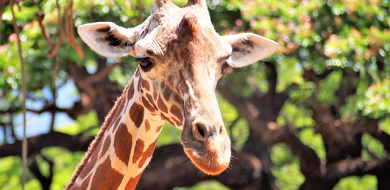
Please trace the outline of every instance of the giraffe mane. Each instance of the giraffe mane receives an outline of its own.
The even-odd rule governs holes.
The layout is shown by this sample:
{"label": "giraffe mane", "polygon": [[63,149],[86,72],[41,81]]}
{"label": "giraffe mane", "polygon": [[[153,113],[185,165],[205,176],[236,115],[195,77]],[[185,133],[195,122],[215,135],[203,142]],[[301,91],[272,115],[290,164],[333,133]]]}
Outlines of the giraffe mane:
{"label": "giraffe mane", "polygon": [[[75,172],[71,179],[70,183],[66,186],[65,190],[69,190],[74,184],[76,180],[79,176],[83,170],[88,161],[89,160],[96,149],[98,145],[102,140],[107,128],[117,119],[114,119],[119,117],[119,114],[115,114],[119,108],[123,106],[122,102],[125,97],[125,93],[122,93],[122,94],[117,100],[114,106],[107,116],[106,115],[105,121],[103,124],[96,137],[91,144],[86,154],[82,160],[77,167]],[[128,86],[123,91],[132,90],[134,91],[134,88],[127,89],[131,86],[130,85],[126,85]],[[133,80],[129,83],[129,84],[133,82]]]}

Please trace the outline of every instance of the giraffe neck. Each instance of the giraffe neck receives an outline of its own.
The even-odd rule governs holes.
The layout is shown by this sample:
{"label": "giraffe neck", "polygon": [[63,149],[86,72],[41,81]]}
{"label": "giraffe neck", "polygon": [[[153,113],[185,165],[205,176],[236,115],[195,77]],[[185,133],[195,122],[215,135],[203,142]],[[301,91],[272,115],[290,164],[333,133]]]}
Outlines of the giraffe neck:
{"label": "giraffe neck", "polygon": [[139,72],[137,72],[116,102],[114,107],[106,119],[98,135],[90,147],[83,160],[76,171],[71,182],[66,189],[134,189],[142,173],[149,162],[154,151],[157,138],[164,122],[160,117],[155,114],[151,113],[149,109],[145,109],[142,103],[142,97],[143,90],[141,86],[146,85]]}

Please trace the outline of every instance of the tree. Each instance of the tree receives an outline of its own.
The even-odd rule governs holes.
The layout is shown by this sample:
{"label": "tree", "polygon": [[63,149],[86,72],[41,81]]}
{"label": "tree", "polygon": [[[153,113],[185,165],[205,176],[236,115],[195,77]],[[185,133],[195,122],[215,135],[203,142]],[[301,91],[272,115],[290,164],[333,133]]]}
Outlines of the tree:
{"label": "tree", "polygon": [[[213,179],[207,186],[213,185],[217,188],[249,189],[344,189],[350,187],[390,189],[390,165],[390,51],[390,4],[386,1],[286,1],[274,0],[269,1],[208,1],[211,16],[217,31],[224,34],[250,31],[277,41],[281,46],[275,55],[248,68],[239,69],[227,75],[218,85],[220,105],[225,123],[232,139],[234,159],[228,171],[216,177],[193,174],[196,169],[184,155],[179,144],[180,132],[169,126],[165,126],[161,135],[151,163],[140,180],[139,189],[172,188],[176,186],[192,186],[200,182]],[[18,57],[17,40],[21,41],[25,61],[28,95],[28,118],[38,117],[48,121],[39,125],[27,125],[40,127],[29,135],[28,189],[59,189],[63,188],[113,103],[134,71],[136,64],[132,58],[105,59],[97,55],[82,43],[75,32],[75,26],[91,22],[109,20],[126,27],[136,26],[150,14],[153,1],[116,0],[115,2],[58,0],[54,1],[29,0],[17,1],[9,7],[9,0],[3,0],[0,4],[0,14],[2,18],[0,25],[0,127],[2,134],[0,149],[0,186],[9,189],[20,187],[21,171],[20,164],[21,148],[20,117],[22,108],[20,90],[20,62]],[[62,125],[64,116],[74,119],[74,123]],[[16,36],[12,21],[16,21],[21,34]],[[69,87],[73,85],[73,94],[69,95]],[[64,104],[64,97],[73,104]],[[184,5],[185,1],[174,1]],[[15,18],[11,12],[11,7],[15,12]]]}

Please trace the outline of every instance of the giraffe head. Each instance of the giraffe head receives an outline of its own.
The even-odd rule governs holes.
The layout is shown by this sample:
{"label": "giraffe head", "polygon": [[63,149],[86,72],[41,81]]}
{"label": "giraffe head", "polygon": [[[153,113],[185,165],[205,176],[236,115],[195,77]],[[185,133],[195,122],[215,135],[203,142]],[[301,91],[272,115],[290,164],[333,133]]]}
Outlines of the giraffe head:
{"label": "giraffe head", "polygon": [[130,55],[136,58],[139,63],[140,76],[141,80],[140,84],[146,84],[155,96],[143,95],[143,103],[146,108],[150,107],[150,111],[183,130],[181,139],[185,153],[198,168],[207,174],[215,175],[220,173],[226,169],[230,162],[231,153],[230,140],[226,132],[216,98],[215,91],[217,82],[229,67],[241,67],[246,66],[264,58],[276,51],[278,44],[268,39],[254,34],[246,33],[228,36],[221,36],[216,33],[210,19],[205,0],[191,0],[182,7],[178,7],[168,0],[157,0],[150,17],[139,26],[127,29],[110,22],[101,22],[83,25],[77,29],[81,37],[95,52],[107,57],[118,57]]}

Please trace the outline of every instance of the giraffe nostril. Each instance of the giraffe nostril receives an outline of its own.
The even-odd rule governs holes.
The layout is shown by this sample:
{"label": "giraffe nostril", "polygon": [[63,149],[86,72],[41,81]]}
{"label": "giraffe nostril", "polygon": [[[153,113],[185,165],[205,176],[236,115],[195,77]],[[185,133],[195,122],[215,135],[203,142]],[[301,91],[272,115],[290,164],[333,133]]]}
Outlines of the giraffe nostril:
{"label": "giraffe nostril", "polygon": [[198,139],[196,140],[200,140],[202,141],[206,140],[207,132],[207,130],[204,124],[200,123],[195,123],[193,126],[192,133],[193,131],[194,138]]}
{"label": "giraffe nostril", "polygon": [[201,126],[198,124],[197,123],[197,128],[198,132],[200,135],[201,136],[204,138],[205,137],[205,133]]}

